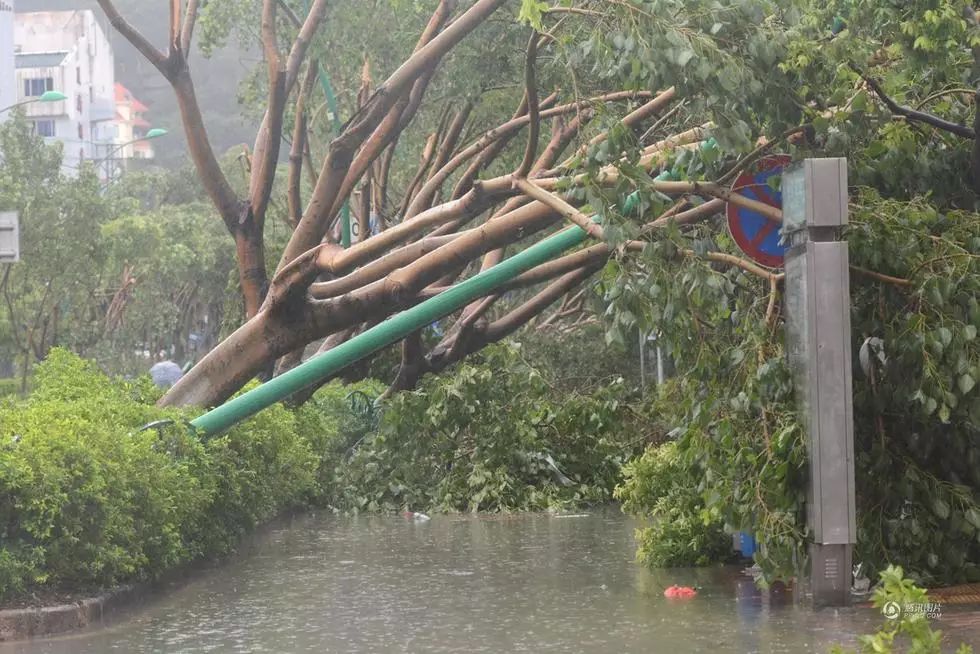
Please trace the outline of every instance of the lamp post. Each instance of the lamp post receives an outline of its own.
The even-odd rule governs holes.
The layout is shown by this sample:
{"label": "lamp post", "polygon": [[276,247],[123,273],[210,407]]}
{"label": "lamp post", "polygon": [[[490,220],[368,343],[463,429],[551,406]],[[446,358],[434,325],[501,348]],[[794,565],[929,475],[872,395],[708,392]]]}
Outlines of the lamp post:
{"label": "lamp post", "polygon": [[106,185],[110,185],[113,175],[110,166],[113,155],[120,150],[137,142],[159,138],[168,134],[168,130],[161,128],[152,128],[143,136],[123,143],[116,146],[104,157],[96,162],[96,167],[106,163]]}
{"label": "lamp post", "polygon": [[39,96],[13,104],[0,110],[0,114],[18,107],[34,103],[48,103],[62,101],[67,99],[66,95],[57,91],[46,91]]}

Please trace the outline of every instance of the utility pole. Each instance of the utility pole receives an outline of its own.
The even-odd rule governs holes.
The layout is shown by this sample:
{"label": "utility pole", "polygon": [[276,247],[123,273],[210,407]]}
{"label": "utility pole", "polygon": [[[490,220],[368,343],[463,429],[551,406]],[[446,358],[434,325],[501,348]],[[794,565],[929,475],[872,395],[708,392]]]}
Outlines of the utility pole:
{"label": "utility pole", "polygon": [[786,169],[782,176],[783,236],[790,244],[785,256],[786,286],[786,342],[801,419],[807,431],[810,476],[806,517],[814,540],[810,547],[810,586],[815,606],[843,606],[850,603],[853,548],[856,538],[849,270],[847,242],[841,240],[841,230],[847,223],[848,194],[846,158],[808,159]]}

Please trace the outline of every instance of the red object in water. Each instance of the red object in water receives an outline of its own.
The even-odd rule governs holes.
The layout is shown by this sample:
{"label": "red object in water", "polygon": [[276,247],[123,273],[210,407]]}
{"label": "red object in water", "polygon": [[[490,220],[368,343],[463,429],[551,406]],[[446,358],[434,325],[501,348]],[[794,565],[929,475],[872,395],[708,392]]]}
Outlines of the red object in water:
{"label": "red object in water", "polygon": [[664,596],[673,599],[686,599],[696,596],[697,592],[694,588],[690,587],[673,585],[664,590]]}

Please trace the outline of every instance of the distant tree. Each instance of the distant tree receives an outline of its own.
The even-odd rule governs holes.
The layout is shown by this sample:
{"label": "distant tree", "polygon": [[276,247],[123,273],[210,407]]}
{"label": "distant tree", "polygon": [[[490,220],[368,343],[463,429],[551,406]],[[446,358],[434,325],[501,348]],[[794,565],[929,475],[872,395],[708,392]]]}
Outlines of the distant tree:
{"label": "distant tree", "polygon": [[76,178],[61,173],[61,148],[45,146],[44,139],[31,133],[25,120],[19,115],[0,125],[0,207],[20,214],[22,262],[3,265],[0,273],[0,307],[6,343],[0,343],[0,347],[17,355],[25,384],[33,362],[44,357],[49,349],[61,339],[74,322],[87,323],[92,280],[98,278],[99,262],[102,257],[98,226],[108,212],[107,204],[100,192],[100,184],[93,169],[82,170]]}

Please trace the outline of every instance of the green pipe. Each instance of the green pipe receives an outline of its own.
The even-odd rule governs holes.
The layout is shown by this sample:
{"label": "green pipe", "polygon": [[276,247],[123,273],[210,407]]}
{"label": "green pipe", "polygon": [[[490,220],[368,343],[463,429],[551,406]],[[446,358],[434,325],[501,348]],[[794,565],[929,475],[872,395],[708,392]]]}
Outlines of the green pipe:
{"label": "green pipe", "polygon": [[[331,113],[332,125],[335,137],[342,131],[342,124],[340,120],[337,99],[325,69],[322,64],[318,64],[318,77],[327,102],[328,109]],[[351,246],[351,227],[349,203],[345,202],[341,209],[340,217],[341,223],[341,244],[345,249]],[[305,2],[307,12],[309,12],[309,0]]]}
{"label": "green pipe", "polygon": [[398,341],[480,297],[484,296],[518,275],[557,256],[564,251],[583,242],[587,235],[581,228],[574,226],[566,229],[533,245],[484,272],[479,273],[455,285],[446,291],[390,318],[360,335],[326,352],[194,419],[191,424],[206,435],[220,432],[300,390],[327,378],[351,364],[388,345]]}

